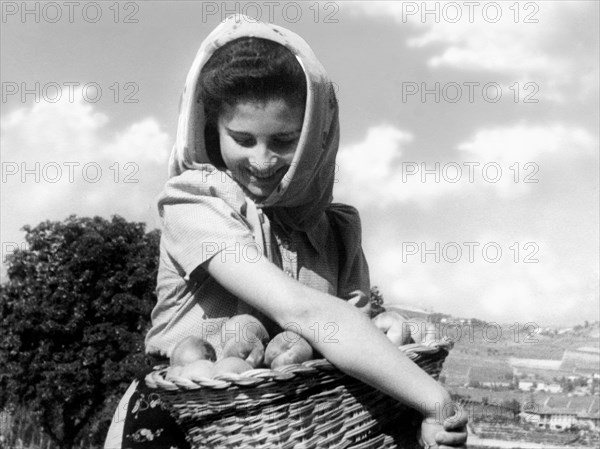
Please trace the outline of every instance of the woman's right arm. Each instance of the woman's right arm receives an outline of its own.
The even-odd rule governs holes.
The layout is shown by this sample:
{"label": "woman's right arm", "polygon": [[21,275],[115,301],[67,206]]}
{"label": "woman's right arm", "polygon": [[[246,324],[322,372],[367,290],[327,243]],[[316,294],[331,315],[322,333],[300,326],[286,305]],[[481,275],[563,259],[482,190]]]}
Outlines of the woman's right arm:
{"label": "woman's right arm", "polygon": [[[344,372],[378,389],[420,412],[426,417],[433,418],[441,423],[444,419],[442,413],[451,414],[449,394],[432,378],[403,354],[358,310],[344,301],[308,287],[289,277],[258,253],[253,255],[254,247],[244,248],[244,256],[221,252],[201,265],[223,286],[239,298],[264,313],[280,325],[297,331],[334,365]],[[331,329],[335,329],[335,334],[331,334]],[[316,326],[321,331],[315,332]],[[329,335],[325,340],[322,335]]]}

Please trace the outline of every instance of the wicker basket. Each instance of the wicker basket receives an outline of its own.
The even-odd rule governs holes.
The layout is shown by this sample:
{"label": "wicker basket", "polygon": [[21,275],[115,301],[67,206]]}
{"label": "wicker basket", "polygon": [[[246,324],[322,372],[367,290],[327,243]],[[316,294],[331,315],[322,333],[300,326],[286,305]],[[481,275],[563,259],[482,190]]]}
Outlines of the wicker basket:
{"label": "wicker basket", "polygon": [[[288,449],[337,448],[371,449],[412,448],[419,447],[416,442],[416,432],[420,422],[419,414],[367,385],[341,372],[323,358],[276,369],[255,369],[239,375],[222,375],[212,379],[193,381],[178,377],[170,381],[165,380],[166,368],[157,369],[146,376],[146,385],[161,390],[160,396],[185,432],[192,448],[259,448],[264,449],[277,448]],[[437,380],[451,345],[447,340],[428,345],[412,344],[399,347],[405,354]]]}

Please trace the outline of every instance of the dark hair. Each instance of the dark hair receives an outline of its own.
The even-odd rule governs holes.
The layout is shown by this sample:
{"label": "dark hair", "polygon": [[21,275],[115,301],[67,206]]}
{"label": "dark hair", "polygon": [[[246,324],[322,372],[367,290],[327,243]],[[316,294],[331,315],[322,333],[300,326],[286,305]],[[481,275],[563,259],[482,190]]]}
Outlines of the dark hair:
{"label": "dark hair", "polygon": [[219,168],[225,167],[220,151],[217,121],[224,105],[232,106],[241,101],[265,101],[282,98],[292,104],[305,105],[307,92],[305,73],[293,53],[282,45],[267,39],[252,37],[242,37],[226,44],[216,50],[200,72],[199,91],[203,103],[206,120],[205,139],[208,156],[213,164]]}

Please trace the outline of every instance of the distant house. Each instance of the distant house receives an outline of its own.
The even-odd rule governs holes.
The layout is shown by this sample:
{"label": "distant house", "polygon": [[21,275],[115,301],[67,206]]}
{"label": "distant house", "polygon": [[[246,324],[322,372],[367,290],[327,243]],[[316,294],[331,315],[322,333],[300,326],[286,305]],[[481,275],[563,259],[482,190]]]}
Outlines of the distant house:
{"label": "distant house", "polygon": [[576,425],[588,427],[595,430],[600,430],[600,409],[599,398],[595,396],[589,397],[575,397],[571,398],[557,397],[548,398],[540,408],[539,410],[528,411],[521,414],[523,421],[535,424],[537,427],[554,430],[563,430],[568,429]]}
{"label": "distant house", "polygon": [[481,382],[481,385],[486,388],[508,388],[512,386],[512,382],[511,381],[503,380],[498,380],[494,381],[487,381]]}
{"label": "distant house", "polygon": [[586,387],[576,387],[571,393],[572,395],[577,396],[587,396],[591,395],[591,388],[588,386],[584,386]]}
{"label": "distant house", "polygon": [[539,382],[536,387],[536,390],[539,391],[554,393],[558,393],[562,392],[562,387],[558,384],[556,383],[548,384],[541,382]]}
{"label": "distant house", "polygon": [[531,381],[519,380],[518,385],[518,389],[524,391],[531,391],[532,387],[533,389],[534,382]]}
{"label": "distant house", "polygon": [[547,385],[546,391],[552,393],[560,393],[562,392],[562,388],[559,384],[555,383]]}
{"label": "distant house", "polygon": [[563,430],[568,429],[577,423],[577,417],[578,413],[575,411],[567,409],[560,409],[544,408],[540,410],[528,412],[523,414],[524,421],[535,424],[540,428],[555,430]]}

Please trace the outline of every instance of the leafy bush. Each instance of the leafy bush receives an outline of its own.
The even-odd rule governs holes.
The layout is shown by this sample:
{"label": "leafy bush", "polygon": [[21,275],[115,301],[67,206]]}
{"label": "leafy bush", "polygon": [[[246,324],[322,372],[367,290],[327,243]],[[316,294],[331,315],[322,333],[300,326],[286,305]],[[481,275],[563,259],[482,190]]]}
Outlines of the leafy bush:
{"label": "leafy bush", "polygon": [[25,407],[36,415],[44,430],[61,448],[70,449],[84,428],[99,440],[103,438],[119,398],[135,375],[147,367],[143,351],[143,339],[149,325],[151,311],[156,299],[155,293],[159,238],[158,230],[146,233],[144,223],[131,223],[118,216],[112,217],[111,221],[98,217],[86,218],[72,216],[61,222],[46,221],[35,227],[25,226],[27,249],[18,250],[7,258],[8,282],[0,286],[0,400],[0,408],[12,405]]}

